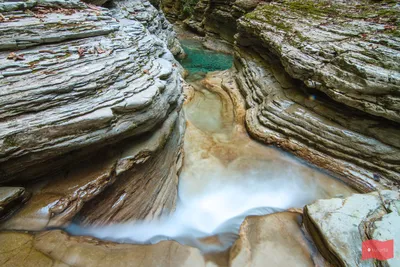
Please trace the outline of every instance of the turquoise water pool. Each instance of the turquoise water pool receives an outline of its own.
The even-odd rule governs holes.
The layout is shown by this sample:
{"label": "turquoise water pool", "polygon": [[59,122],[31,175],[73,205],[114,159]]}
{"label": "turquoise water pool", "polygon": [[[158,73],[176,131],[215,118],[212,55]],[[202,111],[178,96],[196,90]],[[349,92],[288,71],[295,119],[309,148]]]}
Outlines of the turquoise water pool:
{"label": "turquoise water pool", "polygon": [[181,40],[181,44],[187,55],[185,59],[180,60],[180,62],[185,69],[189,71],[189,75],[193,75],[197,76],[209,72],[221,70],[225,70],[231,68],[233,63],[233,56],[210,50],[206,49],[202,46],[201,42],[196,40]]}

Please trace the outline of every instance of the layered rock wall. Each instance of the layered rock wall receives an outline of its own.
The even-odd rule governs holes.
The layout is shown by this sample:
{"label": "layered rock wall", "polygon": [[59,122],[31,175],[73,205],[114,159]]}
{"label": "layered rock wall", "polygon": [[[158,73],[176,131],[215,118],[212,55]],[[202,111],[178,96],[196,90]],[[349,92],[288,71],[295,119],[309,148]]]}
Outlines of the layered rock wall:
{"label": "layered rock wall", "polygon": [[[297,1],[287,1],[283,3],[264,4],[238,21],[238,34],[236,40],[236,60],[235,65],[238,72],[237,80],[248,104],[247,121],[248,130],[254,137],[267,143],[276,144],[294,153],[323,168],[339,174],[345,181],[361,191],[367,191],[384,186],[395,189],[399,185],[400,177],[400,147],[398,142],[400,134],[397,113],[398,82],[399,66],[392,60],[398,57],[398,39],[388,30],[384,30],[384,23],[354,18],[350,23],[348,18],[333,17],[324,13],[324,6],[321,6],[317,15],[307,16],[307,11],[292,6]],[[345,7],[338,4],[336,13]],[[375,6],[378,10],[385,7]]]}
{"label": "layered rock wall", "polygon": [[[33,196],[13,217],[2,224],[1,229],[39,230],[49,227],[66,226],[83,208],[81,219],[88,223],[97,224],[133,219],[151,219],[174,209],[180,165],[182,138],[184,131],[184,118],[181,110],[183,99],[179,65],[175,60],[171,51],[178,57],[183,51],[176,38],[171,26],[162,14],[147,1],[113,1],[106,3],[110,9],[83,3],[79,1],[49,1],[0,2],[1,20],[0,67],[0,184],[24,185]],[[94,217],[83,207],[100,196],[106,200],[102,192],[106,190],[117,199],[109,199],[98,207],[108,214]],[[39,178],[41,182],[30,182]],[[151,177],[144,174],[151,173]]]}

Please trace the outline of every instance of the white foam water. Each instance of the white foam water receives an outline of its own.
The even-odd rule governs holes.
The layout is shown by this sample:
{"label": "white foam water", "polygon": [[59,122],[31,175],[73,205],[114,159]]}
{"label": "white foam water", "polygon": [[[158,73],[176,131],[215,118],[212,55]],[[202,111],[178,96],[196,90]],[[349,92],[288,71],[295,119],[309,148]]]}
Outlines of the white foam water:
{"label": "white foam water", "polygon": [[[204,252],[224,250],[233,243],[239,230],[240,225],[247,215],[262,215],[280,211],[295,206],[300,206],[310,201],[313,197],[309,195],[311,188],[306,188],[293,180],[283,185],[279,179],[271,179],[267,182],[261,183],[249,176],[241,183],[221,183],[217,177],[213,177],[215,182],[210,182],[199,194],[191,195],[184,191],[185,186],[180,186],[180,197],[175,211],[172,215],[163,217],[155,222],[140,221],[109,225],[109,226],[83,228],[77,225],[72,225],[67,229],[70,233],[78,235],[90,235],[102,239],[120,242],[148,244],[156,243],[162,240],[175,240],[181,243],[197,247]],[[202,243],[200,239],[214,235],[219,237],[219,244],[215,245]]]}

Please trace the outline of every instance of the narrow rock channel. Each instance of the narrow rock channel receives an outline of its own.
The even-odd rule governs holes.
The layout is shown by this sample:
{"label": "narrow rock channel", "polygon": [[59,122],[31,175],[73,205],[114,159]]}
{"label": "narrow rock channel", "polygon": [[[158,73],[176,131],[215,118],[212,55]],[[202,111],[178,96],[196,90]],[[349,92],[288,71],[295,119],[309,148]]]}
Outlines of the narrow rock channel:
{"label": "narrow rock channel", "polygon": [[204,267],[325,266],[400,267],[400,56],[400,3],[396,1],[352,0],[176,0],[1,0],[0,9],[0,266],[153,267]]}
{"label": "narrow rock channel", "polygon": [[[223,70],[231,67],[233,60],[231,56],[202,48],[201,43],[195,40],[182,40],[187,57],[181,62],[188,72],[184,89],[186,100],[184,106],[187,123],[184,141],[184,156],[183,167],[179,177],[178,200],[176,209],[172,214],[153,221],[132,221],[127,223],[93,228],[84,228],[74,225],[68,229],[72,234],[89,235],[112,241],[145,244],[154,244],[164,240],[175,240],[182,244],[198,247],[206,255],[228,250],[238,237],[240,225],[247,216],[282,212],[290,209],[293,215],[276,215],[284,218],[299,215],[302,207],[322,198],[341,197],[348,197],[354,190],[329,175],[306,164],[278,149],[261,144],[250,138],[244,126],[245,109],[236,84],[229,70]],[[301,228],[292,228],[293,235],[302,236]]]}

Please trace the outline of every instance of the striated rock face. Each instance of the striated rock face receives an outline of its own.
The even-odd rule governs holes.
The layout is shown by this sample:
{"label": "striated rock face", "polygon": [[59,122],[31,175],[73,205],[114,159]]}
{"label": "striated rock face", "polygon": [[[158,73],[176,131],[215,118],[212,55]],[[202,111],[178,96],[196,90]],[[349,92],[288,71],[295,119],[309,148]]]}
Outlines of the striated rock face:
{"label": "striated rock face", "polygon": [[158,3],[152,3],[154,7],[155,6],[161,9],[165,14],[169,21],[174,22],[183,17],[184,13],[183,8],[184,10],[184,4],[182,0],[158,0]]}
{"label": "striated rock face", "polygon": [[[237,79],[248,106],[246,119],[247,127],[252,136],[267,143],[276,144],[317,165],[340,175],[345,181],[360,191],[368,191],[381,187],[398,188],[400,179],[400,133],[396,110],[398,89],[397,78],[400,70],[396,60],[398,56],[398,38],[393,36],[383,20],[379,22],[356,18],[352,19],[326,14],[323,5],[317,10],[321,13],[307,13],[298,1],[286,1],[282,3],[272,3],[259,6],[256,10],[242,17],[238,23],[238,34],[236,39],[235,66],[238,74]],[[386,6],[377,5],[369,8],[382,11]]]}
{"label": "striated rock face", "polygon": [[311,242],[306,239],[302,232],[301,227],[302,216],[298,213],[286,212],[262,216],[248,216],[241,225],[239,237],[230,250],[230,255],[229,266],[251,266],[255,267],[260,266],[265,266],[267,258],[270,266],[327,266],[325,262]]}
{"label": "striated rock face", "polygon": [[[265,48],[278,57],[287,72],[294,78],[303,81],[307,87],[316,89],[328,95],[331,99],[362,111],[400,123],[400,52],[400,42],[395,24],[400,14],[400,7],[384,5],[367,5],[367,0],[348,4],[321,2],[312,6],[312,2],[290,1],[283,1],[283,3],[275,3],[263,5],[245,16],[239,22],[240,28],[253,35],[257,36]],[[275,14],[280,14],[278,19]]]}
{"label": "striated rock face", "polygon": [[189,267],[205,266],[204,260],[199,250],[186,246],[181,245],[173,241],[164,241],[154,245],[149,245],[145,246],[141,245],[119,244],[101,241],[94,238],[86,237],[73,237],[59,230],[40,233],[35,235],[26,233],[14,232],[4,232],[0,233],[0,241],[2,245],[0,248],[0,266],[76,266],[156,266],[191,266]]}
{"label": "striated rock face", "polygon": [[[18,10],[4,13],[6,20],[0,24],[3,37],[0,44],[0,49],[9,51],[0,52],[0,57],[9,59],[1,61],[0,124],[0,181],[5,182],[16,178],[20,180],[37,178],[50,170],[44,162],[52,159],[52,172],[79,154],[92,148],[116,142],[130,136],[138,135],[150,131],[165,120],[174,109],[180,109],[180,97],[181,93],[178,70],[171,64],[172,56],[165,47],[164,43],[152,35],[136,20],[124,20],[118,23],[107,10],[86,8],[83,3],[71,1],[62,9],[57,9],[46,6],[37,6],[24,13]],[[2,3],[3,8],[9,8],[9,3]],[[16,49],[20,49],[14,55],[9,52]],[[57,44],[42,45],[57,42]],[[13,34],[21,31],[20,35]]]}
{"label": "striated rock face", "polygon": [[197,31],[200,33],[209,34],[215,34],[223,39],[228,41],[233,42],[233,36],[236,31],[236,19],[232,13],[232,6],[234,1],[230,0],[200,0],[196,6],[194,10],[193,14],[185,23],[188,27]]}
{"label": "striated rock face", "polygon": [[[185,129],[183,124],[184,120],[182,114],[175,113],[170,116],[159,129],[155,130],[154,134],[129,139],[112,146],[106,147],[81,163],[73,165],[55,176],[50,174],[43,183],[36,184],[28,188],[33,194],[31,200],[16,214],[0,226],[2,229],[25,230],[40,230],[50,227],[62,227],[67,225],[76,214],[80,212],[83,206],[86,215],[95,217],[89,222],[98,224],[133,219],[150,219],[174,209],[177,191],[177,173],[180,169],[182,137]],[[162,166],[154,161],[167,153]],[[147,176],[140,178],[143,172],[153,173],[151,177]],[[96,199],[89,204],[85,204],[92,199]],[[123,211],[125,216],[117,216]]]}
{"label": "striated rock face", "polygon": [[[278,145],[317,165],[340,175],[346,183],[361,191],[369,191],[382,185],[390,187],[398,187],[399,175],[399,161],[400,149],[397,138],[400,134],[399,127],[389,122],[375,118],[334,102],[328,98],[310,91],[286,74],[276,58],[266,53],[259,57],[262,47],[251,46],[254,52],[248,53],[249,47],[236,49],[236,58],[237,80],[248,106],[246,118],[246,123],[248,130],[252,136],[266,143]],[[248,40],[247,35],[241,35],[237,42]]]}
{"label": "striated rock face", "polygon": [[[185,129],[183,113],[181,109],[183,101],[180,70],[168,48],[175,49],[177,56],[182,50],[170,25],[160,13],[146,1],[110,1],[111,9],[101,8],[78,1],[49,1],[9,2],[0,3],[1,16],[0,66],[0,183],[20,184],[29,182],[24,188],[33,195],[31,200],[11,218],[0,225],[0,229],[33,230],[65,226],[83,209],[81,218],[86,223],[97,224],[134,219],[151,219],[174,210],[177,193],[177,175],[180,169],[182,138]],[[94,202],[100,196],[102,203]],[[40,178],[38,182],[31,181]]]}
{"label": "striated rock face", "polygon": [[[375,262],[371,259],[362,261],[361,256],[362,241],[372,239],[384,241],[393,239],[395,244],[400,242],[400,231],[398,227],[400,220],[400,195],[398,191],[382,191],[363,195],[357,194],[351,196],[345,199],[338,199],[320,200],[304,208],[305,226],[313,238],[319,250],[323,256],[336,266],[399,266],[400,260],[396,257],[383,262]],[[400,251],[399,246],[395,247],[394,255],[399,255]]]}
{"label": "striated rock face", "polygon": [[133,0],[123,0],[119,1],[114,1],[113,4],[115,12],[114,11],[112,16],[120,20],[127,19],[139,21],[150,33],[155,35],[165,43],[166,43],[168,48],[172,53],[174,55],[178,57],[184,57],[185,53],[180,45],[172,26],[166,19],[162,11],[157,10],[154,6],[147,1]]}

